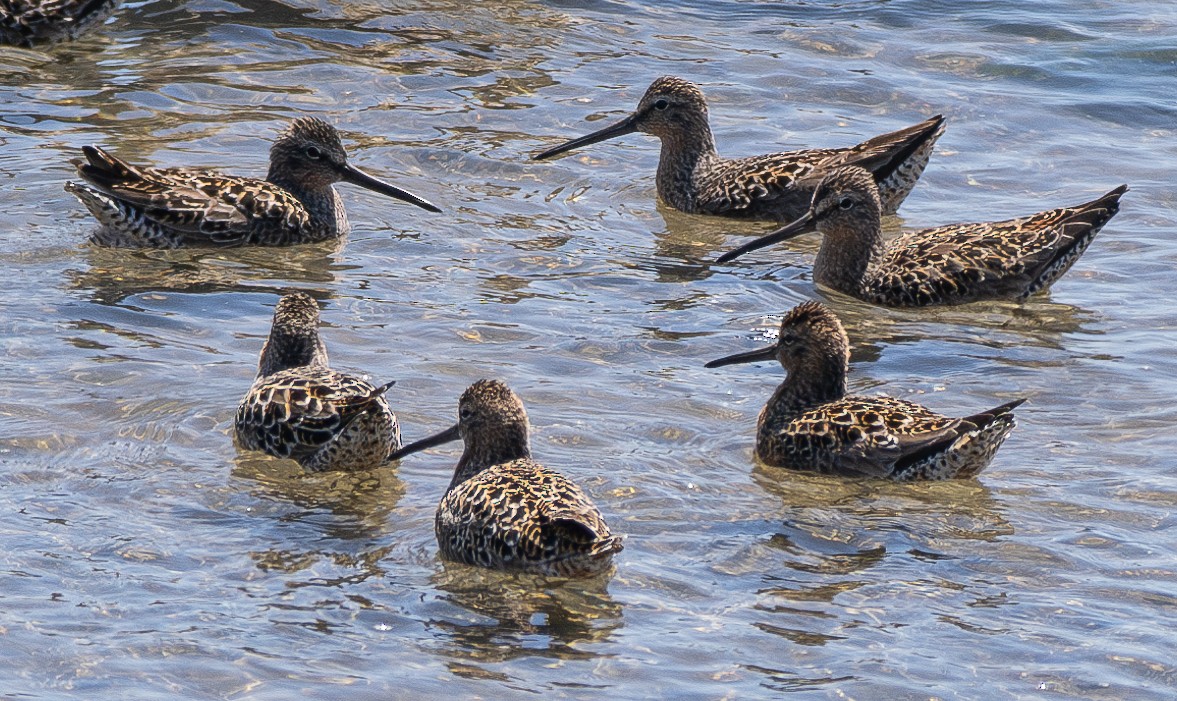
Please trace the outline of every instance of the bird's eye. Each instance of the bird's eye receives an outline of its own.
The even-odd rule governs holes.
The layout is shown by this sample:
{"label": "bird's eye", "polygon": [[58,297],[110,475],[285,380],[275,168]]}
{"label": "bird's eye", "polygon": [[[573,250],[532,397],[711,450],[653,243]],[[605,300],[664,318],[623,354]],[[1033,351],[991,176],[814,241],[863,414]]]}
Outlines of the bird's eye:
{"label": "bird's eye", "polygon": [[315,146],[309,146],[304,150],[308,158],[315,160],[321,159],[323,155],[321,150]]}
{"label": "bird's eye", "polygon": [[670,104],[668,99],[664,98],[659,98],[661,99],[656,100],[653,105],[655,109],[662,111],[667,109]]}
{"label": "bird's eye", "polygon": [[852,208],[855,203],[852,197],[845,196],[840,198],[838,202],[838,207],[843,210],[848,210]]}
{"label": "bird's eye", "polygon": [[780,345],[787,347],[794,345],[798,341],[797,337],[791,334],[785,334],[780,337],[779,341]]}
{"label": "bird's eye", "polygon": [[467,407],[462,407],[459,411],[459,419],[469,419],[473,414],[472,410]]}

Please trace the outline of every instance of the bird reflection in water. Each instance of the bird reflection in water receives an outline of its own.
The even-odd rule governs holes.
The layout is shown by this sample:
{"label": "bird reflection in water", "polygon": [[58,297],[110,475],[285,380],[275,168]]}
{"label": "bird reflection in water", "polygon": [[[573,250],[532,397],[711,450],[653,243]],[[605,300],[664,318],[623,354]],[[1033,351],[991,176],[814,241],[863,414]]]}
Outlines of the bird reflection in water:
{"label": "bird reflection in water", "polygon": [[508,573],[443,561],[442,568],[433,578],[441,599],[454,607],[450,614],[432,619],[430,626],[441,633],[447,653],[455,657],[453,671],[468,676],[479,672],[470,666],[475,663],[498,663],[525,657],[539,657],[564,660],[593,658],[598,655],[591,647],[606,642],[623,625],[622,606],[612,599],[607,589],[612,569],[587,578],[567,579],[519,573]]}

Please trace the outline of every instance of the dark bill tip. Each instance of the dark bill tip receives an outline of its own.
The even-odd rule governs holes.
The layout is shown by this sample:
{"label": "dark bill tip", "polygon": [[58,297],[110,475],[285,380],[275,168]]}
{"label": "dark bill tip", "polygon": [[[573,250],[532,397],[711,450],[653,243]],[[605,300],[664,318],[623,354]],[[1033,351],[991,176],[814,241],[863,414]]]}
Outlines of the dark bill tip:
{"label": "dark bill tip", "polygon": [[589,145],[637,131],[636,123],[639,116],[635,113],[619,122],[587,135],[577,138],[531,156],[531,160],[543,160],[575,149],[580,147]]}
{"label": "dark bill tip", "polygon": [[405,446],[391,453],[388,459],[391,461],[398,460],[407,455],[460,439],[459,426],[455,425],[450,428],[435,435],[415,442]]}
{"label": "dark bill tip", "polygon": [[816,219],[810,211],[800,218],[771,233],[747,243],[716,258],[718,263],[725,263],[745,254],[795,237],[814,230],[816,226]]}
{"label": "dark bill tip", "polygon": [[729,365],[756,362],[761,362],[776,359],[777,346],[772,346],[765,348],[731,355],[705,363],[705,368],[716,368]]}
{"label": "dark bill tip", "polygon": [[440,213],[442,210],[428,201],[402,189],[377,179],[350,165],[345,165],[341,174],[344,181],[384,195],[410,203],[431,212]]}

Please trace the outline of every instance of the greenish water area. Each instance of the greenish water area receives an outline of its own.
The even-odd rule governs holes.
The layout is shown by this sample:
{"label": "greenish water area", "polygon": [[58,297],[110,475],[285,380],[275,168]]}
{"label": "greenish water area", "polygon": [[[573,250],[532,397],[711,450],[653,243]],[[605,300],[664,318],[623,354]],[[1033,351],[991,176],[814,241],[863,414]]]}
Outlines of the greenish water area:
{"label": "greenish water area", "polygon": [[[1177,4],[1150,2],[887,1],[789,4],[750,1],[403,3],[351,0],[168,0],[130,3],[79,40],[41,49],[0,48],[0,345],[0,698],[29,699],[781,698],[848,699],[1172,699],[1177,692],[1177,434],[1177,312],[1169,298],[1177,261]],[[773,226],[680,214],[656,202],[657,139],[637,133],[541,163],[527,156],[627,115],[653,78],[682,75],[706,91],[718,148],[726,156],[853,143],[943,113],[949,121],[925,174],[887,230],[1006,218],[1089,200],[1127,182],[1122,209],[1053,290],[1023,303],[983,303],[938,310],[882,310],[813,286],[814,235],[716,266],[715,257]],[[303,475],[296,465],[235,449],[232,414],[250,384],[278,295],[295,288],[319,299],[333,366],[387,383],[407,441],[453,424],[458,394],[478,377],[503,378],[528,406],[534,457],[580,483],[627,542],[611,574],[567,582],[481,571],[439,560],[432,519],[461,448],[451,443],[370,473]],[[318,115],[341,129],[353,164],[442,206],[439,216],[340,184],[354,229],[345,242],[280,249],[145,251],[103,249],[85,244],[95,221],[63,187],[84,144],[98,144],[137,165],[208,167],[262,177],[274,135],[296,115]],[[761,345],[781,313],[805,299],[821,298],[841,316],[852,341],[851,390],[908,398],[960,417],[1024,396],[1017,429],[978,479],[913,485],[821,477],[760,466],[751,455],[756,417],[783,372],[769,363],[704,370],[703,362]]]}

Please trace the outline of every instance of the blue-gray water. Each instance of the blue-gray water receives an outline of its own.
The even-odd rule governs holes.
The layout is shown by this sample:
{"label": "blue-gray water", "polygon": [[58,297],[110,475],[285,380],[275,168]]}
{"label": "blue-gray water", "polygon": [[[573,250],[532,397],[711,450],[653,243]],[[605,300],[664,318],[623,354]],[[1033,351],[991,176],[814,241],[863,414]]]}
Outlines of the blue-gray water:
{"label": "blue-gray water", "polygon": [[[1177,4],[1150,2],[854,2],[792,5],[715,0],[656,3],[422,2],[170,0],[133,3],[82,40],[43,51],[0,49],[0,259],[6,280],[0,293],[0,697],[33,699],[754,698],[793,692],[815,699],[1173,699],[1177,608],[1174,310]],[[1000,218],[1083,201],[1128,182],[1123,209],[1054,290],[1025,304],[981,304],[941,311],[884,311],[831,295],[853,340],[852,389],[912,397],[946,413],[969,413],[1024,395],[1020,427],[977,481],[900,486],[800,475],[754,465],[750,449],[755,416],[782,372],[769,364],[705,371],[703,361],[756,346],[772,316],[811,296],[812,237],[713,268],[714,256],[769,227],[676,214],[655,203],[656,140],[636,134],[546,164],[525,156],[626,114],[653,78],[670,72],[703,85],[721,152],[735,156],[802,146],[840,146],[944,112],[949,130],[894,227]],[[334,365],[398,383],[391,394],[409,440],[450,425],[460,390],[482,375],[506,379],[529,406],[535,456],[579,481],[628,541],[611,578],[565,585],[475,571],[438,561],[431,520],[459,450],[455,444],[366,475],[303,476],[289,464],[236,452],[229,437],[234,406],[249,384],[278,293],[301,287],[320,299]],[[97,250],[83,244],[93,221],[62,188],[82,144],[99,143],[137,164],[212,166],[262,176],[274,132],[296,114],[320,114],[343,129],[354,163],[444,206],[437,216],[341,185],[355,229],[347,243],[276,250],[145,252]]]}

